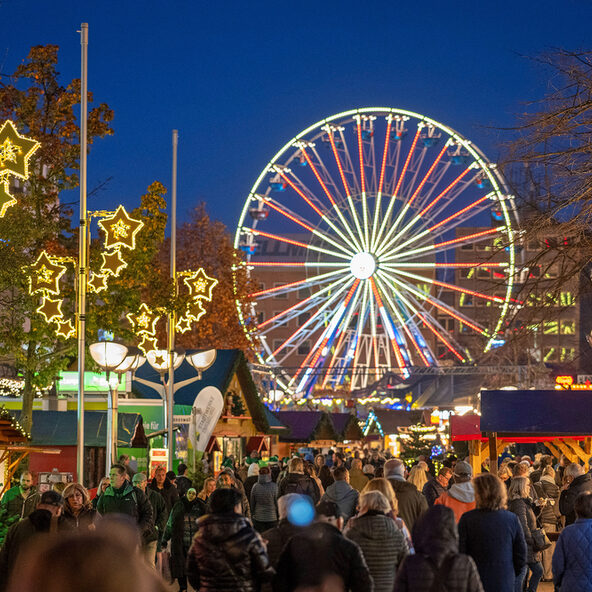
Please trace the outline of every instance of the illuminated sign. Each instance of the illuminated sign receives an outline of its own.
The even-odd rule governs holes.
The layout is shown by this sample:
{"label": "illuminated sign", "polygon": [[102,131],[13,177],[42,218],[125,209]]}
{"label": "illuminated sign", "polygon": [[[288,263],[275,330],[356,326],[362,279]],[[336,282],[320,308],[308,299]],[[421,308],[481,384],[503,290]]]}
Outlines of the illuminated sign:
{"label": "illuminated sign", "polygon": [[561,375],[556,377],[555,381],[557,385],[565,389],[567,389],[571,388],[574,383],[574,377],[570,375]]}

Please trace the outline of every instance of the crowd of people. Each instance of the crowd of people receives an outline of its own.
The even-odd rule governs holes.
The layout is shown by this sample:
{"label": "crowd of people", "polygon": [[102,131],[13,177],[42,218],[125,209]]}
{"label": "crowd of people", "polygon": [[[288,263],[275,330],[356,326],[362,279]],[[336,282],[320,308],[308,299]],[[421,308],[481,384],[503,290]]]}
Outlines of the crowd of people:
{"label": "crowd of people", "polygon": [[18,485],[8,490],[0,501],[0,517],[11,523],[0,551],[0,592],[83,589],[106,592],[142,582],[140,590],[187,590],[189,586],[198,591],[352,592],[535,592],[541,580],[552,581],[560,592],[592,592],[592,475],[580,464],[543,455],[534,459],[504,454],[494,475],[486,466],[475,476],[469,463],[450,456],[436,469],[430,460],[422,457],[410,464],[375,451],[296,455],[289,459],[261,461],[254,454],[238,467],[230,457],[217,475],[207,477],[198,489],[186,474],[187,467],[181,463],[176,474],[157,467],[151,480],[142,472],[135,473],[123,458],[100,483],[93,500],[81,483],[61,484],[41,493],[34,487],[31,473],[22,472]]}

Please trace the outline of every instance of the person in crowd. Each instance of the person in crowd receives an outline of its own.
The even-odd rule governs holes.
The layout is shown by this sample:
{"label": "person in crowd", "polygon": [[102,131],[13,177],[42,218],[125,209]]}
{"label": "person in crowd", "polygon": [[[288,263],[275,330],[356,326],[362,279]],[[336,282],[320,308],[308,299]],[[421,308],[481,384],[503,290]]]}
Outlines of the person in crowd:
{"label": "person in crowd", "polygon": [[351,468],[349,472],[350,484],[355,489],[360,493],[368,482],[369,479],[364,473],[362,469],[363,465],[361,459],[357,458],[354,458],[351,463]]}
{"label": "person in crowd", "polygon": [[419,463],[413,467],[412,467],[407,478],[408,482],[414,485],[419,492],[423,492],[423,489],[428,480],[427,475],[425,468],[427,468],[427,464],[423,461],[423,467],[421,463]]}
{"label": "person in crowd", "polygon": [[369,464],[372,464],[375,468],[381,467],[385,464],[385,460],[384,457],[382,457],[377,449],[373,449],[369,460]]}
{"label": "person in crowd", "polygon": [[304,473],[304,467],[302,458],[294,457],[288,462],[288,472],[284,479],[281,480],[278,485],[278,498],[288,493],[296,493],[309,496],[315,505],[320,499],[320,493],[316,484],[313,480]]}
{"label": "person in crowd", "polygon": [[537,523],[530,494],[530,480],[526,477],[517,477],[513,479],[508,492],[508,509],[518,517],[522,527],[527,548],[527,565],[518,576],[516,583],[516,591],[522,592],[524,582],[528,575],[528,570],[530,570],[531,574],[528,580],[527,592],[535,592],[543,574],[543,570],[541,562],[541,552],[535,549],[532,531],[537,528]]}
{"label": "person in crowd", "polygon": [[252,487],[250,501],[250,505],[253,524],[256,530],[261,533],[270,529],[276,526],[278,519],[277,503],[278,493],[278,485],[271,480],[271,472],[268,466],[264,466],[259,469],[258,482]]}
{"label": "person in crowd", "polygon": [[314,459],[314,463],[316,468],[317,468],[318,473],[320,474],[322,467],[325,466],[325,456],[322,454],[317,454]]}
{"label": "person in crowd", "polygon": [[126,480],[127,478],[131,482],[136,471],[131,467],[130,462],[130,457],[126,454],[122,454],[119,458],[117,464],[124,466],[127,474]]}
{"label": "person in crowd", "polygon": [[332,485],[328,487],[321,500],[333,502],[339,507],[340,512],[345,524],[355,514],[359,496],[359,492],[350,485],[349,478],[349,472],[343,463],[333,470],[333,476],[335,481]]}
{"label": "person in crowd", "polygon": [[583,492],[577,496],[574,502],[575,522],[563,529],[558,539],[552,561],[552,567],[553,579],[556,589],[562,592],[589,592],[592,588],[592,564],[590,560],[592,545],[592,492]]}
{"label": "person in crowd", "polygon": [[511,481],[512,472],[509,467],[509,463],[503,463],[500,467],[498,471],[498,476],[502,481],[508,489]]}
{"label": "person in crowd", "polygon": [[92,506],[96,509],[100,497],[104,492],[110,484],[110,480],[109,476],[105,476],[100,480],[95,497],[92,500]]}
{"label": "person in crowd", "polygon": [[154,569],[148,569],[136,552],[133,537],[121,533],[122,525],[110,524],[108,532],[102,529],[64,533],[58,537],[44,537],[39,539],[27,549],[18,563],[7,592],[64,592],[68,591],[103,592],[134,590],[145,592],[168,592],[168,588]]}
{"label": "person in crowd", "polygon": [[365,464],[364,464],[362,469],[363,473],[368,479],[369,480],[373,479],[375,476],[375,469],[373,465],[369,463]]}
{"label": "person in crowd", "polygon": [[570,464],[570,460],[564,455],[561,455],[559,461],[555,467],[556,475],[556,484],[560,487],[562,487],[564,480],[564,472],[566,467]]}
{"label": "person in crowd", "polygon": [[187,465],[183,463],[179,463],[177,470],[177,477],[175,483],[176,488],[178,493],[180,497],[186,493],[189,488],[194,487],[190,478],[186,476],[187,469]]}
{"label": "person in crowd", "polygon": [[298,590],[347,590],[353,592],[370,592],[374,589],[372,579],[360,547],[342,535],[343,519],[336,503],[328,501],[321,501],[316,508],[316,521],[288,541],[279,558],[276,575],[273,581],[273,592],[292,592]]}
{"label": "person in crowd", "polygon": [[248,475],[244,483],[245,494],[249,500],[250,499],[251,493],[252,488],[258,481],[259,472],[260,468],[257,462],[254,462],[249,465],[248,470]]}
{"label": "person in crowd", "polygon": [[542,455],[540,459],[538,467],[531,472],[530,477],[532,484],[537,483],[540,479],[543,473],[544,469],[548,466],[552,467],[553,463],[553,457],[549,455]]}
{"label": "person in crowd", "polygon": [[87,489],[82,485],[78,483],[70,483],[65,488],[63,494],[64,503],[63,508],[63,521],[69,523],[73,529],[79,529],[86,530],[93,529],[96,520],[98,516],[96,509],[93,508]]}
{"label": "person in crowd", "polygon": [[483,586],[474,560],[468,555],[459,553],[458,535],[454,513],[450,508],[440,505],[434,505],[417,520],[413,530],[413,540],[416,553],[405,558],[398,572],[394,588],[395,592],[421,592],[438,589],[444,589],[448,592],[483,592]]}
{"label": "person in crowd", "polygon": [[361,549],[374,583],[374,592],[392,592],[398,567],[409,551],[405,536],[390,517],[391,507],[389,500],[379,491],[368,491],[360,495],[358,515],[349,521],[344,531],[345,536],[358,544]]}
{"label": "person in crowd", "polygon": [[33,474],[29,471],[23,471],[19,479],[19,484],[9,489],[4,494],[0,503],[0,517],[10,518],[17,517],[21,520],[28,517],[36,508],[39,502],[40,496],[37,490],[33,484]]}
{"label": "person in crowd", "polygon": [[[558,531],[559,510],[558,503],[560,490],[555,481],[555,471],[550,463],[546,463],[539,480],[534,485],[536,491],[538,496],[543,502],[540,518],[541,527],[548,533],[554,533]],[[552,569],[551,565],[553,553],[555,548],[555,542],[552,540],[552,546],[542,551],[543,578],[542,581],[552,581]]]}
{"label": "person in crowd", "polygon": [[168,479],[171,484],[176,487],[176,482],[177,476],[175,472],[171,470],[166,472],[166,479]]}
{"label": "person in crowd", "polygon": [[152,530],[152,522],[153,516],[152,507],[145,493],[138,488],[133,486],[127,478],[127,472],[125,466],[118,464],[111,466],[110,475],[110,484],[105,491],[100,497],[97,506],[98,513],[102,515],[114,513],[127,515],[135,522],[142,537],[144,537],[146,532]]}
{"label": "person in crowd", "polygon": [[432,506],[437,498],[441,495],[446,492],[453,472],[451,468],[443,466],[439,471],[437,476],[430,479],[423,487],[422,492],[426,499],[428,506]]}
{"label": "person in crowd", "polygon": [[343,466],[345,466],[345,456],[340,452],[333,452],[332,457],[333,464],[332,465],[333,470],[338,467]]}
{"label": "person in crowd", "polygon": [[475,501],[473,485],[471,481],[472,475],[472,469],[470,464],[463,461],[460,461],[455,464],[454,473],[454,482],[448,490],[443,493],[434,502],[435,505],[444,505],[451,508],[454,512],[457,524],[462,514],[475,508]]}
{"label": "person in crowd", "polygon": [[56,492],[63,496],[63,493],[67,485],[68,484],[62,481],[58,481],[58,482],[53,483],[51,489]]}
{"label": "person in crowd", "polygon": [[569,525],[575,522],[575,512],[574,508],[575,500],[580,493],[588,492],[592,492],[592,475],[585,473],[584,467],[576,463],[569,463],[564,470],[564,483],[561,489],[559,500],[559,510],[561,515],[565,516],[565,526]]}
{"label": "person in crowd", "polygon": [[319,491],[319,496],[320,494],[321,498],[325,491],[325,490],[319,477],[317,467],[311,462],[304,462],[304,468],[305,474],[311,478],[315,483]]}
{"label": "person in crowd", "polygon": [[302,531],[302,527],[291,522],[288,517],[289,508],[293,502],[299,500],[303,497],[298,494],[286,494],[277,500],[278,512],[279,521],[276,526],[263,532],[261,535],[266,544],[268,556],[272,567],[276,570],[281,552],[289,539],[296,534]]}
{"label": "person in crowd", "polygon": [[362,492],[363,493],[371,491],[378,491],[384,495],[389,502],[390,508],[390,512],[386,514],[394,521],[396,526],[402,533],[406,541],[409,551],[413,553],[413,546],[410,532],[403,519],[398,516],[398,500],[388,480],[384,478],[374,478],[368,482]]}
{"label": "person in crowd", "polygon": [[153,478],[148,487],[161,495],[164,499],[167,512],[167,519],[173,506],[179,498],[177,490],[167,477],[167,473],[164,466],[158,466],[155,471]]}
{"label": "person in crowd", "polygon": [[186,568],[189,582],[196,591],[231,590],[243,592],[254,592],[259,590],[261,582],[270,579],[274,574],[261,537],[253,528],[248,519],[241,515],[241,495],[235,488],[222,488],[213,492],[209,500],[210,512],[199,519],[197,532],[188,553]]}
{"label": "person in crowd", "polygon": [[199,498],[206,503],[207,503],[210,495],[215,491],[216,487],[216,480],[212,477],[208,477],[204,480],[202,488],[198,494]]}
{"label": "person in crowd", "polygon": [[403,520],[408,528],[412,529],[416,519],[426,510],[428,506],[425,498],[422,493],[417,490],[415,486],[405,480],[405,466],[402,460],[398,459],[390,459],[384,463],[384,473],[394,491],[398,501],[398,507],[399,515]]}
{"label": "person in crowd", "polygon": [[45,492],[40,496],[36,509],[31,512],[28,517],[13,524],[8,530],[0,554],[0,591],[4,591],[8,584],[11,574],[15,569],[19,556],[32,541],[36,537],[42,534],[54,534],[58,532],[59,518],[62,511],[63,497],[56,492],[50,490]]}
{"label": "person in crowd", "polygon": [[198,499],[195,488],[190,488],[173,506],[162,537],[162,543],[164,547],[171,540],[171,571],[173,578],[176,578],[179,586],[179,592],[185,592],[187,588],[187,579],[185,567],[189,550],[194,536],[197,531],[197,520],[206,513],[206,506],[202,499]]}
{"label": "person in crowd", "polygon": [[319,478],[321,482],[323,489],[326,491],[327,488],[334,483],[334,479],[331,470],[328,465],[324,464],[321,468],[319,472]]}
{"label": "person in crowd", "polygon": [[136,487],[146,494],[152,510],[152,515],[149,528],[145,530],[142,535],[142,550],[149,565],[155,565],[156,554],[159,549],[160,540],[163,535],[168,516],[164,499],[158,492],[147,487],[148,483],[146,474],[142,472],[134,474],[132,481],[134,487]]}
{"label": "person in crowd", "polygon": [[507,489],[499,478],[487,472],[486,474],[478,475],[473,481],[475,493],[476,509],[469,511],[462,515],[458,525],[459,539],[459,551],[472,557],[477,567],[485,592],[514,592],[516,579],[526,565],[527,555],[526,543],[520,522],[516,515],[506,510]]}
{"label": "person in crowd", "polygon": [[235,478],[230,470],[223,470],[218,476],[216,483],[216,488],[219,489],[233,488],[237,490],[241,496],[241,504],[242,514],[247,518],[251,519],[250,505],[243,488],[241,488],[242,485],[239,480]]}

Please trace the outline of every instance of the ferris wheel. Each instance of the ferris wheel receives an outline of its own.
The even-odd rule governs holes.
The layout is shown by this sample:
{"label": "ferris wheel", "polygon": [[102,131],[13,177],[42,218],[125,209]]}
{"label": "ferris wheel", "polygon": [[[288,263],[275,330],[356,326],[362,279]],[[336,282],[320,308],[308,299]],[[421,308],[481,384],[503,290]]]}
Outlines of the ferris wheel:
{"label": "ferris wheel", "polygon": [[416,367],[473,363],[479,355],[500,344],[505,318],[511,306],[517,251],[513,240],[517,221],[514,201],[496,168],[475,145],[450,128],[424,115],[393,108],[361,108],[337,114],[310,126],[284,145],[263,169],[246,199],[235,235],[235,247],[242,249],[255,286],[252,316],[257,319],[258,359],[280,375],[279,385],[297,396],[337,389],[356,390],[379,379],[387,372],[395,372],[407,379]]}

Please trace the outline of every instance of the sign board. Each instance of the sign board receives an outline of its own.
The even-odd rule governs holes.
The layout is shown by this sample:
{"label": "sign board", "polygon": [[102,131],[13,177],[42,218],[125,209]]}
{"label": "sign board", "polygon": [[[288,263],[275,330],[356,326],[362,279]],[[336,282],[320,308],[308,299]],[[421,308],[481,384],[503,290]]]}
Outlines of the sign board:
{"label": "sign board", "polygon": [[[84,388],[85,392],[109,392],[109,385],[107,381],[105,373],[84,372]],[[67,392],[77,392],[78,388],[78,372],[66,371],[60,371],[57,383],[57,389],[58,393]],[[120,375],[118,388],[120,392],[125,392],[126,384],[125,375]],[[114,373],[113,376],[119,376]]]}
{"label": "sign board", "polygon": [[577,377],[577,383],[580,384],[592,384],[592,374],[578,374]]}
{"label": "sign board", "polygon": [[176,425],[190,424],[191,422],[191,415],[174,415],[173,418],[173,424]]}
{"label": "sign board", "polygon": [[149,472],[148,479],[152,478],[154,476],[154,472],[159,466],[163,466],[166,469],[168,465],[168,449],[164,448],[152,448],[150,451],[150,455]]}
{"label": "sign board", "polygon": [[221,391],[215,387],[211,386],[207,386],[202,389],[197,396],[193,405],[191,418],[193,418],[189,426],[189,439],[194,449],[201,452],[205,451],[210,437],[214,429],[216,424],[222,413],[224,405],[224,400]]}

